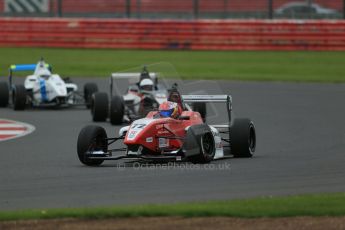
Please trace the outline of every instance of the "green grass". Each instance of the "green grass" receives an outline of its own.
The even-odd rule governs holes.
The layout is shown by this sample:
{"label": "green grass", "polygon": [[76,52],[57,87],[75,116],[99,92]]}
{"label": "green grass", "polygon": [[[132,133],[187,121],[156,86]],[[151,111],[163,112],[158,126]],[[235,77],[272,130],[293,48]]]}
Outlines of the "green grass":
{"label": "green grass", "polygon": [[223,216],[249,218],[260,217],[281,217],[304,216],[345,216],[345,193],[337,193],[335,194],[309,195],[282,197],[249,199],[245,200],[217,201],[198,203],[184,203],[176,204],[154,205],[126,206],[122,206],[102,208],[68,209],[32,210],[0,212],[0,221],[24,219],[38,219],[61,218],[93,218],[97,219],[104,218],[124,217],[172,216],[195,217],[208,216]]}
{"label": "green grass", "polygon": [[65,49],[43,48],[0,48],[0,76],[7,76],[7,70],[10,64],[36,63],[40,57],[44,57],[54,67],[54,71],[63,76],[76,76],[103,77],[110,76],[111,72],[119,71],[133,67],[160,62],[169,62],[176,68],[182,78],[187,79],[217,79],[267,81],[286,81],[309,82],[345,82],[345,52],[286,52],[244,51],[240,52],[230,51],[162,51],[99,49]]}

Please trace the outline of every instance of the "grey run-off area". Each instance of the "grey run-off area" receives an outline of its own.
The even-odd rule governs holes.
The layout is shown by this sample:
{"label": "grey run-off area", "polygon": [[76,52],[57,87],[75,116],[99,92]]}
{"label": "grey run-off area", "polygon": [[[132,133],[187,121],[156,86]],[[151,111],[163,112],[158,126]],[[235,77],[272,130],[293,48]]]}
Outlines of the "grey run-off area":
{"label": "grey run-off area", "polygon": [[[37,131],[25,137],[0,143],[0,210],[9,210],[22,209],[107,206],[123,204],[162,203],[243,198],[263,196],[345,191],[345,108],[344,104],[345,94],[345,84],[325,84],[269,83],[218,81],[201,81],[196,83],[185,82],[183,92],[196,86],[200,90],[220,94],[232,94],[234,117],[249,117],[255,122],[257,131],[257,154],[251,159],[231,159],[216,161],[209,165],[200,165],[184,164],[151,167],[143,165],[109,161],[104,163],[102,167],[87,167],[80,164],[76,154],[76,145],[78,133],[83,126],[92,124],[90,112],[83,108],[55,110],[51,109],[32,109],[16,112],[9,108],[0,109],[0,117],[25,122],[35,126]],[[72,79],[81,86],[87,81],[97,81],[100,90],[108,92],[108,79],[88,79],[77,78]],[[110,136],[117,135],[120,126],[112,126],[106,122],[97,124],[106,128]]]}

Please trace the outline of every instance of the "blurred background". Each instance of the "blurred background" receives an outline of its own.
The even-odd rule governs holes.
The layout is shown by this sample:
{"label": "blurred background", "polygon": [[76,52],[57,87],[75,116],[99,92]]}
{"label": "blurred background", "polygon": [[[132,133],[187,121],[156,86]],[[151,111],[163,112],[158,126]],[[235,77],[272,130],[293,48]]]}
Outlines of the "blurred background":
{"label": "blurred background", "polygon": [[345,0],[245,0],[147,0],[0,0],[0,16],[23,17],[37,16],[44,17],[94,17],[117,18],[174,19],[245,19],[251,18],[260,19],[345,19],[344,7],[345,9]]}
{"label": "blurred background", "polygon": [[[342,80],[343,72],[342,53],[312,53],[308,54],[294,53],[269,53],[256,51],[345,51],[345,0],[136,0],[0,0],[0,45],[3,58],[0,59],[0,67],[22,62],[26,64],[34,55],[49,57],[62,71],[75,76],[107,76],[110,71],[125,69],[143,64],[164,61],[172,62],[188,76],[214,78],[258,80],[258,78],[275,79],[284,74],[287,79],[301,80],[299,76],[324,82],[326,76],[333,76],[335,81]],[[172,51],[218,51],[218,53],[183,53],[163,52],[167,50]],[[233,53],[225,51],[251,51],[252,53]],[[314,62],[307,66],[297,67],[304,62]],[[125,52],[120,54],[119,50],[131,50],[135,53]],[[105,53],[106,50],[117,50],[118,53]],[[56,48],[72,49],[68,51]],[[5,67],[0,73],[5,74]],[[43,50],[36,48],[53,48]],[[154,50],[162,52],[145,52]],[[285,60],[290,63],[282,65]],[[94,59],[103,61],[97,63]],[[146,51],[140,53],[135,50]],[[74,48],[84,49],[79,51]],[[261,65],[265,66],[263,71]],[[329,64],[325,64],[328,59]],[[325,70],[329,70],[326,75]]]}

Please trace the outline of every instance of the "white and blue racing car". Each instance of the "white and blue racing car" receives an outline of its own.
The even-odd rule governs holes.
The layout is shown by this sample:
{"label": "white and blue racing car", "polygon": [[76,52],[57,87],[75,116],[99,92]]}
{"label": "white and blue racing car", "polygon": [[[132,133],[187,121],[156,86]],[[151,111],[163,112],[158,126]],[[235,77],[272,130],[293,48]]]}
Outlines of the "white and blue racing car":
{"label": "white and blue racing car", "polygon": [[[42,58],[37,64],[13,65],[10,66],[9,75],[9,82],[0,82],[0,107],[6,107],[12,103],[14,110],[23,110],[28,106],[34,107],[55,106],[55,107],[66,106],[85,105],[88,109],[90,106],[90,101],[92,94],[98,91],[98,86],[94,83],[87,83],[85,84],[83,93],[78,91],[78,86],[70,81],[69,79],[63,79],[57,74],[53,74],[51,66],[45,63]],[[23,84],[13,84],[13,73],[19,71],[33,71],[35,72],[31,75],[27,76]]]}

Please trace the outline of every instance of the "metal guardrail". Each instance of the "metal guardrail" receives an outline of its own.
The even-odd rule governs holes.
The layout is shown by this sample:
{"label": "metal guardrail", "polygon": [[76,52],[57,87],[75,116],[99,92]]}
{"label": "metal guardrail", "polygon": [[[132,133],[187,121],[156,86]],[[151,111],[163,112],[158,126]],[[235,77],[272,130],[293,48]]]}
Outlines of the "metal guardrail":
{"label": "metal guardrail", "polygon": [[146,0],[29,0],[0,0],[0,16],[15,16],[68,17],[127,18],[162,19],[162,18],[181,19],[226,19],[230,18],[243,19],[253,18],[258,19],[345,19],[345,0],[250,0]]}

